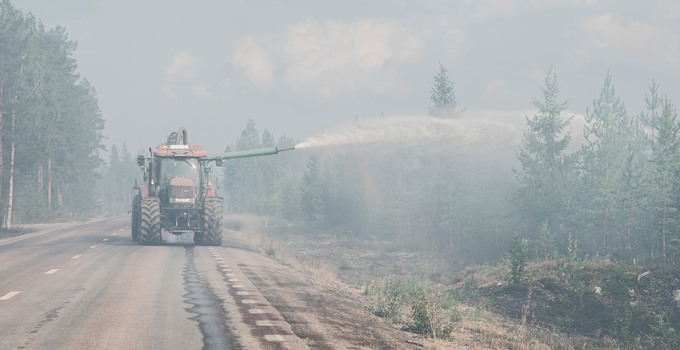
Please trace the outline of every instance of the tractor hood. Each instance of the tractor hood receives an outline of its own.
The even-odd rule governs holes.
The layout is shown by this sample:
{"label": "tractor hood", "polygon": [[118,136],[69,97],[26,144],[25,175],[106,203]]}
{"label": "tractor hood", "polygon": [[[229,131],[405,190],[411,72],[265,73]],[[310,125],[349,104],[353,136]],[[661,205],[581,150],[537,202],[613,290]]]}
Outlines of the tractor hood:
{"label": "tractor hood", "polygon": [[192,204],[196,203],[196,187],[194,183],[190,179],[186,178],[175,178],[170,181],[169,186],[169,190],[168,195],[169,203],[173,203]]}

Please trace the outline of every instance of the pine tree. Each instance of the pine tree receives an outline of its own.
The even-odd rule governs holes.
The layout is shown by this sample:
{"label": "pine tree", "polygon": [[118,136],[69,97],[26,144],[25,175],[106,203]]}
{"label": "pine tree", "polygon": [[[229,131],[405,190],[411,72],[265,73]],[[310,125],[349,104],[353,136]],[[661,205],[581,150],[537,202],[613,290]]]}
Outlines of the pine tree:
{"label": "pine tree", "polygon": [[516,173],[520,186],[517,196],[520,204],[519,209],[528,232],[533,236],[536,248],[542,251],[553,250],[553,237],[545,237],[538,239],[541,231],[564,235],[564,224],[571,206],[571,191],[570,186],[575,171],[573,158],[565,152],[572,137],[564,131],[569,125],[572,118],[562,119],[561,114],[566,110],[568,103],[559,99],[559,89],[556,70],[551,68],[544,79],[543,100],[534,99],[534,104],[539,110],[532,118],[526,117],[527,127],[516,155],[521,167]]}
{"label": "pine tree", "polygon": [[626,195],[622,190],[623,181],[622,176],[625,170],[627,156],[625,150],[630,146],[628,142],[632,137],[630,128],[631,124],[624,105],[616,94],[610,74],[608,72],[600,92],[600,96],[593,101],[592,109],[587,108],[585,118],[584,137],[587,143],[581,148],[582,156],[584,189],[582,202],[586,210],[587,222],[592,223],[589,233],[592,242],[596,242],[597,252],[604,255],[608,255],[621,248],[619,244],[626,241],[620,235],[623,231],[625,210],[621,207],[622,201]]}
{"label": "pine tree", "polygon": [[433,104],[432,106],[428,108],[428,114],[432,116],[444,118],[451,117],[457,106],[454,89],[454,85],[449,77],[448,70],[444,65],[440,63],[438,73],[434,77],[434,82],[431,91],[431,96],[430,98]]}
{"label": "pine tree", "polygon": [[311,223],[320,223],[323,217],[323,187],[321,179],[321,166],[319,156],[315,154],[309,158],[305,172],[302,179],[300,192],[301,208],[305,219]]}
{"label": "pine tree", "polygon": [[[224,179],[225,187],[225,191],[228,197],[230,207],[237,212],[257,212],[256,208],[258,188],[260,177],[258,171],[258,158],[244,158],[231,160],[224,162],[225,170],[225,175]],[[261,141],[260,134],[255,125],[255,123],[251,118],[247,123],[245,128],[237,139],[234,148],[235,151],[256,149],[261,148]]]}
{"label": "pine tree", "polygon": [[658,86],[654,81],[650,86],[650,96],[646,96],[647,113],[643,115],[642,121],[648,131],[647,138],[651,149],[650,159],[652,166],[652,206],[654,210],[653,232],[659,232],[654,239],[657,243],[658,251],[665,262],[669,260],[669,250],[677,251],[675,244],[680,238],[677,215],[680,211],[680,204],[678,195],[680,194],[680,120],[676,109],[666,96],[660,97],[657,92]]}

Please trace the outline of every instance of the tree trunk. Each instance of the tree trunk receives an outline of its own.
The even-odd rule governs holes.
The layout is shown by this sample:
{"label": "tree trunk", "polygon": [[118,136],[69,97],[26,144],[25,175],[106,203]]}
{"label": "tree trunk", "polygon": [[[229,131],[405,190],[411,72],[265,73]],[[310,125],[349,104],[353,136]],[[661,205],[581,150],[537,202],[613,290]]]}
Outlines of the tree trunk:
{"label": "tree trunk", "polygon": [[609,236],[608,238],[609,232],[609,207],[606,207],[605,209],[603,227],[603,248],[604,256],[608,256],[609,252],[608,250]]}
{"label": "tree trunk", "polygon": [[[10,162],[8,191],[5,216],[4,214],[3,216],[5,228],[11,229],[12,208],[13,200],[13,183],[15,151],[15,112],[14,107],[13,108],[10,119],[10,145]],[[19,95],[18,88],[14,94],[11,106],[15,106]],[[19,70],[19,77],[23,74],[24,65],[22,63]],[[23,59],[27,55],[24,52]]]}
{"label": "tree trunk", "polygon": [[[14,174],[15,152],[15,143],[12,139],[10,149],[10,161],[8,194],[7,205],[7,214],[5,222],[5,226],[8,230],[11,229],[12,216],[13,196],[13,186]],[[15,120],[14,114],[12,114],[11,121],[12,129],[12,133],[14,132],[14,128]]]}
{"label": "tree trunk", "polygon": [[667,224],[666,226],[667,218],[667,208],[665,205],[662,211],[662,226],[661,230],[662,238],[661,252],[662,254],[663,262],[666,263],[666,236]]}

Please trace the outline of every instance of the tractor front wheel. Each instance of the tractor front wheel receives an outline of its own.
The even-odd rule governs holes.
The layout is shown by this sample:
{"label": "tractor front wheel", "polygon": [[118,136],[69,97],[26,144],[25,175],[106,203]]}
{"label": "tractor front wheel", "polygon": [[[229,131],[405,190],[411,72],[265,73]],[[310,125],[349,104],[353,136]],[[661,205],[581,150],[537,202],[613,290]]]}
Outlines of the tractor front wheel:
{"label": "tractor front wheel", "polygon": [[149,198],[141,200],[141,220],[138,241],[144,245],[150,245],[159,244],[161,241],[160,208],[160,204],[158,198]]}
{"label": "tractor front wheel", "polygon": [[222,242],[223,215],[222,210],[222,198],[216,197],[205,198],[204,207],[203,230],[195,239],[195,244],[200,244],[214,246],[220,246]]}

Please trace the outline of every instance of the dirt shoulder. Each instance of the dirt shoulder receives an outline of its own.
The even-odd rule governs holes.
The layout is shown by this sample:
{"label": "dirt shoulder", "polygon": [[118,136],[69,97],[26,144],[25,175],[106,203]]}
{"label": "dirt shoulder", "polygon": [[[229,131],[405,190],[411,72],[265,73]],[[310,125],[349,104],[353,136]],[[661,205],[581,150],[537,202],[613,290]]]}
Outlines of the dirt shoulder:
{"label": "dirt shoulder", "polygon": [[[330,278],[323,278],[297,266],[284,257],[271,256],[272,251],[262,247],[258,248],[251,239],[255,233],[248,227],[241,231],[230,231],[225,234],[223,247],[233,248],[233,258],[240,262],[238,267],[291,327],[296,336],[303,340],[308,347],[314,349],[423,349],[426,341],[422,336],[403,331],[370,312],[367,306],[368,300],[361,290]],[[255,250],[262,254],[257,258],[250,252]]]}

